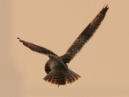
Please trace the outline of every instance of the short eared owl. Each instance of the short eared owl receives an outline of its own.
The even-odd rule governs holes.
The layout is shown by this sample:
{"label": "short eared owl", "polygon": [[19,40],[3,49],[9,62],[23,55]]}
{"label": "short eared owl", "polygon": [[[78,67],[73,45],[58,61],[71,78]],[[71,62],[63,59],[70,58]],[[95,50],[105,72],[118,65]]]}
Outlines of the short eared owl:
{"label": "short eared owl", "polygon": [[18,37],[19,41],[23,43],[23,45],[24,45],[34,51],[40,53],[47,55],[49,58],[50,59],[46,62],[45,67],[45,72],[48,74],[43,78],[46,82],[47,81],[53,84],[61,85],[65,85],[67,83],[71,83],[75,81],[79,78],[80,78],[80,76],[68,68],[67,62],[68,64],[81,49],[84,45],[92,36],[103,20],[105,16],[107,11],[108,11],[108,6],[106,6],[102,8],[102,9],[94,19],[89,24],[82,32],[73,43],[69,49],[68,49],[64,55],[60,56],[59,56],[53,52],[45,48],[34,44],[23,40]]}

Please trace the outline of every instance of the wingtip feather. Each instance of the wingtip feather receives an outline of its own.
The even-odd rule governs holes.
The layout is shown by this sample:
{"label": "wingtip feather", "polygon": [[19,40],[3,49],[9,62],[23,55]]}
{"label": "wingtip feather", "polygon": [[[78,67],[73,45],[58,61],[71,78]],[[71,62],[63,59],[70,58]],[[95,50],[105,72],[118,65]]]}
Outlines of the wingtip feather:
{"label": "wingtip feather", "polygon": [[22,42],[22,41],[18,36],[17,39],[20,41],[18,42]]}

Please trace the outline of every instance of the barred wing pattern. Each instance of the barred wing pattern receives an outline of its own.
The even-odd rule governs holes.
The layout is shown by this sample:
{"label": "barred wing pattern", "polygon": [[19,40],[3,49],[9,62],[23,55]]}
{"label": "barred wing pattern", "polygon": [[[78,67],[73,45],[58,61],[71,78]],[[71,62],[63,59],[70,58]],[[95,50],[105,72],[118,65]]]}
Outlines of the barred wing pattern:
{"label": "barred wing pattern", "polygon": [[52,55],[57,56],[55,53],[45,48],[34,44],[26,41],[22,40],[18,37],[17,39],[20,39],[18,40],[24,44],[22,45],[24,45],[29,48],[33,51],[44,54],[48,56],[52,56],[50,55],[54,56]]}
{"label": "barred wing pattern", "polygon": [[105,16],[108,9],[108,5],[106,6],[105,6],[93,20],[83,31],[78,37],[67,51],[63,56],[60,56],[60,57],[63,61],[65,63],[69,63],[73,58],[81,49],[84,45],[92,36],[101,23]]}

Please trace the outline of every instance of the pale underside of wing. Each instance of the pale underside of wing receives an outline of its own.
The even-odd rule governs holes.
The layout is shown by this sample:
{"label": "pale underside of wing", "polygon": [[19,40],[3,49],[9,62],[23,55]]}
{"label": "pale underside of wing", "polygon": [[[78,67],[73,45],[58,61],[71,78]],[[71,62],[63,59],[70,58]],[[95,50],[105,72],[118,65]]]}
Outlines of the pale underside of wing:
{"label": "pale underside of wing", "polygon": [[69,63],[73,58],[81,49],[84,45],[92,36],[103,20],[105,16],[108,9],[108,6],[103,7],[102,9],[98,14],[92,21],[82,32],[74,42],[64,55],[60,56],[60,57],[63,61],[65,63]]}
{"label": "pale underside of wing", "polygon": [[55,56],[59,57],[55,54],[55,53],[45,48],[34,44],[23,40],[18,37],[17,39],[19,39],[19,41],[23,43],[23,45],[29,48],[33,51],[44,54],[48,56],[52,56],[50,55]]}

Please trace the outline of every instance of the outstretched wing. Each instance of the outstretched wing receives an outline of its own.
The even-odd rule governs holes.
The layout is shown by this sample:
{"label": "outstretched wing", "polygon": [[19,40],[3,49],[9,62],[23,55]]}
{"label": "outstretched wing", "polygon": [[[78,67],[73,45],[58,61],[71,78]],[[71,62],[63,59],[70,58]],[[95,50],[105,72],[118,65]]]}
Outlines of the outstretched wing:
{"label": "outstretched wing", "polygon": [[69,63],[72,58],[79,52],[84,45],[92,36],[101,23],[105,16],[108,9],[108,6],[105,6],[93,20],[83,31],[74,42],[64,55],[60,57],[63,61],[65,63]]}
{"label": "outstretched wing", "polygon": [[23,40],[18,37],[17,39],[20,39],[18,40],[24,44],[22,45],[24,45],[34,51],[40,53],[44,54],[50,57],[51,55],[58,56],[56,54],[49,50],[45,48],[34,44]]}

